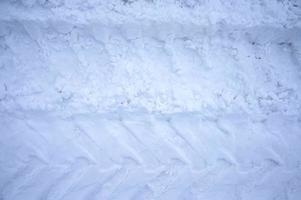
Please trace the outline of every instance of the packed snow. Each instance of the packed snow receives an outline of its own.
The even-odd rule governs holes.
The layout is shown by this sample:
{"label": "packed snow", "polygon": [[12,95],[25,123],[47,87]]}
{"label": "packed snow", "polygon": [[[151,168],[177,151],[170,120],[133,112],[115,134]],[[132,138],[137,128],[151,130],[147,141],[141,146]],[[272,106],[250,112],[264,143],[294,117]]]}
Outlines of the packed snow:
{"label": "packed snow", "polygon": [[301,0],[211,0],[5,0],[1,0],[0,5],[0,200],[7,200],[158,200],[277,200],[301,200]]}

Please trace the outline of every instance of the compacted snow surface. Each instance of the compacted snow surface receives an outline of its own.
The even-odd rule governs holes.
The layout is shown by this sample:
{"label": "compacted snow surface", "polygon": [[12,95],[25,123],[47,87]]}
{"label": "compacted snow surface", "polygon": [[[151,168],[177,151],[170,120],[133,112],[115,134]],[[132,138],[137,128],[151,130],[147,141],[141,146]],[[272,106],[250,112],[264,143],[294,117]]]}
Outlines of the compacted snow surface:
{"label": "compacted snow surface", "polygon": [[133,0],[1,0],[0,5],[0,200],[158,200],[301,200],[301,1],[297,0]]}

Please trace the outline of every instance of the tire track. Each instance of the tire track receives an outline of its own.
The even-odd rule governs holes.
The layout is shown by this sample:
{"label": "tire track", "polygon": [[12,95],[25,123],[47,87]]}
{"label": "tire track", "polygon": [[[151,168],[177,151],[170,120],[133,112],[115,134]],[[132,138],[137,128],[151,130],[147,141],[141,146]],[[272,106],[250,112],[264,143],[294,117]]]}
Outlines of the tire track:
{"label": "tire track", "polygon": [[[173,125],[178,121],[169,122],[174,116],[156,115],[150,117],[148,113],[138,117],[132,117],[124,123],[118,118],[101,115],[72,116],[72,120],[60,118],[54,123],[46,113],[39,116],[39,120],[47,120],[48,131],[43,130],[43,126],[36,127],[35,123],[30,123],[30,127],[21,125],[22,119],[0,120],[7,127],[3,130],[14,131],[20,127],[28,128],[26,135],[33,145],[31,152],[19,152],[22,148],[9,150],[11,156],[1,158],[0,167],[0,177],[4,177],[3,173],[10,173],[8,181],[0,180],[2,200],[19,199],[40,199],[44,200],[63,199],[155,199],[201,199],[214,191],[218,194],[223,194],[231,199],[246,199],[261,188],[261,193],[270,197],[275,197],[269,192],[274,188],[285,188],[278,191],[277,195],[295,200],[301,181],[292,181],[301,176],[301,168],[294,165],[285,165],[285,160],[280,161],[271,150],[271,146],[276,140],[270,140],[270,134],[265,125],[260,123],[255,126],[249,118],[232,118],[228,123],[232,125],[218,127],[216,123],[199,115],[184,115],[185,128],[175,128],[181,124]],[[253,133],[258,135],[257,140],[249,140],[250,145],[255,145],[262,149],[262,155],[255,156],[253,149],[241,149],[243,145],[233,141],[228,135],[235,135],[241,137],[238,132],[253,126],[253,131],[244,132],[244,137],[251,137]],[[252,156],[241,159],[235,159],[237,151],[242,151]],[[19,140],[11,140],[11,144],[18,146],[29,145]],[[278,143],[278,151],[287,150],[287,146],[282,143]],[[298,123],[298,120],[287,120],[283,116],[282,123]],[[34,114],[28,116],[24,120],[36,120]],[[285,140],[293,145],[301,144],[296,141],[290,142],[291,137]],[[38,153],[42,145],[47,156]],[[287,153],[288,160],[295,159],[294,162],[301,162]],[[50,128],[59,124],[70,128]],[[58,138],[62,136],[62,140],[44,141],[53,138]],[[61,153],[61,148],[53,149],[53,146],[58,146],[65,145]],[[230,134],[225,135],[219,132],[221,128]],[[206,161],[206,166],[201,167],[200,161]],[[0,142],[4,142],[9,137],[1,137]],[[65,135],[65,131],[79,131]],[[6,161],[15,165],[3,165]],[[290,131],[296,131],[296,126],[289,124],[294,128]],[[188,130],[191,123],[196,125]],[[56,155],[63,153],[64,158]],[[14,126],[15,120],[20,125]],[[299,150],[296,146],[290,148]],[[243,167],[245,163],[252,164]],[[86,119],[92,123],[85,123]],[[50,133],[47,137],[40,137]],[[186,134],[185,130],[189,131],[189,135]],[[201,151],[200,145],[205,149]],[[247,124],[243,128],[241,124]],[[18,137],[17,133],[12,137]],[[283,184],[290,182],[295,184]],[[198,120],[200,124],[196,124]]]}

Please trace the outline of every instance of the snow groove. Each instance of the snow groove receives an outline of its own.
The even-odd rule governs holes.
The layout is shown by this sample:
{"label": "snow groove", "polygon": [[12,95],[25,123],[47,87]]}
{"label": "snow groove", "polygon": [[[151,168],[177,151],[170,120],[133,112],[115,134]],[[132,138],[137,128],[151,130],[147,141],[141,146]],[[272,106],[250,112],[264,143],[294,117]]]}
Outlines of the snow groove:
{"label": "snow groove", "polygon": [[[301,193],[301,161],[300,156],[301,150],[300,119],[296,116],[269,116],[262,119],[262,116],[220,116],[213,121],[211,117],[198,113],[176,114],[134,113],[86,114],[61,117],[48,113],[38,113],[34,112],[17,118],[9,114],[1,114],[0,122],[3,129],[1,140],[0,174],[1,198],[6,200],[27,199],[59,200],[66,199],[202,199],[209,195],[216,200],[221,193],[226,199],[249,199],[258,192],[262,193],[262,199],[271,199],[275,197],[292,200],[297,198]],[[280,137],[284,132],[290,134],[287,138]],[[289,123],[286,130],[278,129]],[[17,147],[14,149],[7,148],[8,145]],[[48,143],[44,143],[46,136]]]}

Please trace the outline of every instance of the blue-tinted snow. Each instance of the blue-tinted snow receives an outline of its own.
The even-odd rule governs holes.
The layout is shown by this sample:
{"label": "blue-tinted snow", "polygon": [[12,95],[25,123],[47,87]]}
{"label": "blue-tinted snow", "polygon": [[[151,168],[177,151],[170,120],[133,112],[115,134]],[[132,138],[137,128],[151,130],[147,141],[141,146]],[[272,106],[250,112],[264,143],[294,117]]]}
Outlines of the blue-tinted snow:
{"label": "blue-tinted snow", "polygon": [[247,0],[241,1],[201,0],[4,0],[0,2],[0,199],[7,200],[105,199],[164,199],[261,200],[280,199],[301,200],[301,11],[301,3],[297,0]]}

